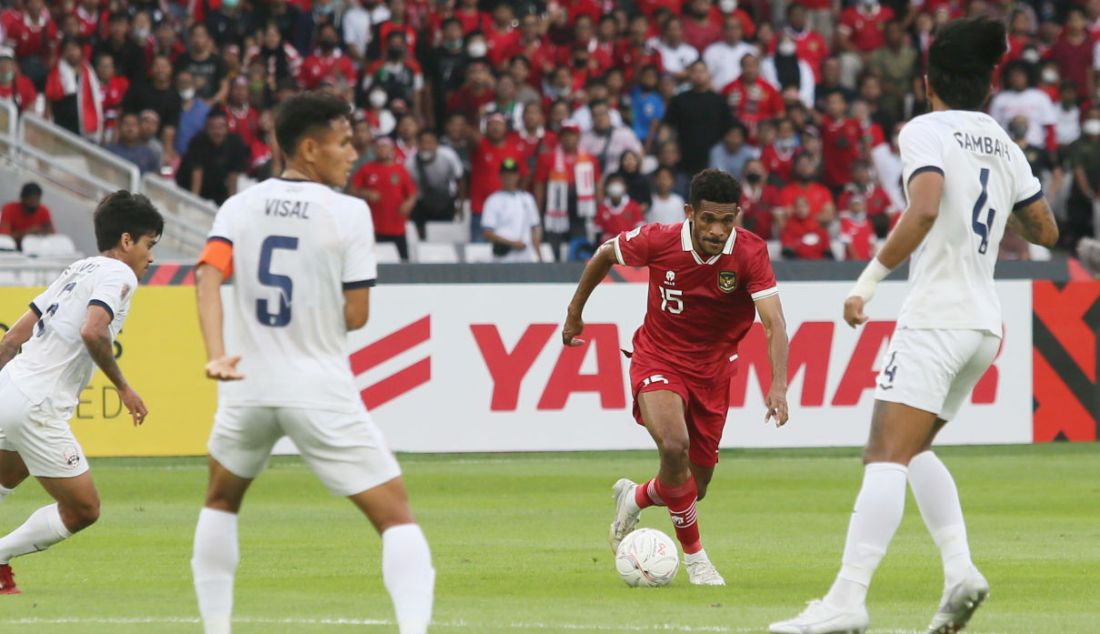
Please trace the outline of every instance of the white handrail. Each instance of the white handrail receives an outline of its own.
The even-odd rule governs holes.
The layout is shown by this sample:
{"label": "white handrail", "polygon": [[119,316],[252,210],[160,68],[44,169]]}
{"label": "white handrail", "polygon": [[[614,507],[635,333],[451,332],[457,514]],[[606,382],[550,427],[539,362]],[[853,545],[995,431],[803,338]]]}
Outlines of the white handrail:
{"label": "white handrail", "polygon": [[126,189],[132,191],[138,191],[140,187],[140,172],[136,165],[49,121],[31,113],[23,113],[18,130],[19,151],[31,145],[49,154],[58,154],[57,147],[41,147],[42,136],[70,151],[65,153],[78,155],[86,159],[95,159],[89,162],[89,170],[95,172],[97,167],[110,174],[99,173],[98,177],[115,185],[115,189]]}
{"label": "white handrail", "polygon": [[10,101],[4,101],[0,103],[0,132],[14,139],[17,135],[19,112],[15,105]]}
{"label": "white handrail", "polygon": [[185,189],[178,187],[174,182],[166,180],[154,174],[145,174],[142,180],[142,190],[158,207],[166,215],[172,215],[183,221],[190,223],[205,234],[212,227],[214,217],[217,212],[217,206],[211,201],[202,198]]}

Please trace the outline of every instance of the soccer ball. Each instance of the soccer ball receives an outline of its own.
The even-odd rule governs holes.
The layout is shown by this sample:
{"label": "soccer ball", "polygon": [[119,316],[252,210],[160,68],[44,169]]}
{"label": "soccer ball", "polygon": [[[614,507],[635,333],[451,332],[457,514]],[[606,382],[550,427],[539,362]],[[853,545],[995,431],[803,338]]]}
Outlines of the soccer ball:
{"label": "soccer ball", "polygon": [[618,547],[615,560],[617,571],[624,582],[631,587],[657,587],[666,585],[674,579],[678,571],[679,563],[678,550],[673,540],[661,531],[649,528],[643,528],[634,531],[625,537]]}

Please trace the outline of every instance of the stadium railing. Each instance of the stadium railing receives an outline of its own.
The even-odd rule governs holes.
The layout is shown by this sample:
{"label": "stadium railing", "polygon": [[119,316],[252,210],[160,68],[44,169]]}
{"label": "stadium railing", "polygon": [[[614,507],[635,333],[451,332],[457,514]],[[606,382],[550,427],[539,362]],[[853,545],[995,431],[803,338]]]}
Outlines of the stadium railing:
{"label": "stadium railing", "polygon": [[10,153],[12,148],[17,144],[18,124],[18,111],[14,104],[9,101],[0,102],[0,151],[4,154]]}
{"label": "stadium railing", "polygon": [[[140,187],[140,173],[136,165],[111,153],[100,147],[34,114],[24,113],[20,120],[17,152],[26,153],[38,160],[38,170],[44,173],[56,170],[85,174],[111,186],[111,191],[122,189],[138,191]],[[40,155],[46,155],[50,160],[41,160]]]}
{"label": "stadium railing", "polygon": [[191,255],[198,255],[205,243],[207,234],[212,226],[217,207],[212,202],[197,196],[154,174],[146,174],[142,179],[141,190],[157,207],[171,224],[183,229],[178,235],[174,236],[181,251]]}

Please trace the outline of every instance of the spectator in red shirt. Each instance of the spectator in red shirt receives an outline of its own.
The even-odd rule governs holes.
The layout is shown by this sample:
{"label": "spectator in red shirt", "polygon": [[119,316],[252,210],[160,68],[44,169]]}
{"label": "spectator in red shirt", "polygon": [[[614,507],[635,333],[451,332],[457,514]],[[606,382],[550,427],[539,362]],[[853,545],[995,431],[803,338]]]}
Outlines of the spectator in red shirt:
{"label": "spectator in red shirt", "polygon": [[749,129],[750,142],[755,144],[759,123],[765,120],[782,116],[784,112],[784,106],[780,93],[760,77],[760,62],[756,56],[750,54],[744,56],[741,61],[742,74],[739,78],[724,88],[723,93],[726,97],[735,117]]}
{"label": "spectator in red shirt", "polygon": [[353,175],[349,185],[351,194],[365,199],[370,206],[377,243],[395,243],[402,260],[408,260],[408,248],[406,236],[406,223],[416,202],[416,187],[405,166],[394,161],[394,142],[387,137],[376,137],[374,143],[375,161],[366,163]]}
{"label": "spectator in red shirt", "polygon": [[299,69],[299,80],[307,90],[315,90],[326,79],[338,74],[344,78],[350,86],[356,83],[356,69],[350,57],[346,57],[339,46],[340,38],[336,27],[331,24],[322,26],[318,35],[318,49],[311,55],[305,58]]}
{"label": "spectator in red shirt", "polygon": [[855,120],[847,116],[848,107],[842,94],[835,92],[826,97],[826,114],[822,117],[821,136],[823,147],[823,180],[834,192],[842,189],[849,182],[852,164],[861,155],[862,126]]}
{"label": "spectator in red shirt", "polygon": [[513,26],[515,21],[513,8],[506,2],[499,2],[492,11],[492,23],[485,33],[488,51],[487,56],[493,66],[499,69],[516,51],[520,40],[521,32]]}
{"label": "spectator in red shirt", "polygon": [[544,77],[552,72],[557,54],[555,47],[543,36],[541,20],[538,16],[529,14],[523,16],[520,21],[520,36],[509,59],[520,56],[526,59],[530,68],[530,72],[526,82],[535,87],[541,88]]}
{"label": "spectator in red shirt", "polygon": [[832,195],[826,187],[816,181],[813,157],[808,153],[800,153],[795,161],[794,172],[795,180],[781,189],[778,203],[790,213],[799,198],[805,198],[809,205],[809,212],[812,217],[824,224],[830,223],[835,216],[835,208]]}
{"label": "spectator in red shirt", "polygon": [[229,132],[237,134],[250,149],[258,138],[260,112],[250,104],[249,98],[250,94],[248,80],[239,75],[231,84],[225,107]]}
{"label": "spectator in red shirt", "polygon": [[493,82],[487,62],[483,60],[471,60],[466,67],[466,82],[449,96],[446,102],[448,113],[462,113],[470,126],[478,126],[480,121],[481,108],[495,100],[495,94],[492,88]]}
{"label": "spectator in red shirt", "polygon": [[97,38],[101,34],[102,12],[99,10],[100,4],[99,0],[80,0],[73,12],[78,21],[78,32],[80,37],[87,41],[91,41]]}
{"label": "spectator in red shirt", "polygon": [[1061,36],[1048,53],[1049,59],[1057,63],[1064,78],[1074,82],[1080,94],[1094,95],[1094,80],[1091,68],[1093,59],[1093,46],[1086,28],[1085,12],[1079,7],[1074,7],[1069,10],[1065,28]]}
{"label": "spectator in red shirt", "polygon": [[839,214],[839,238],[845,247],[845,259],[852,260],[866,261],[870,260],[873,254],[873,241],[875,232],[865,210],[865,202],[862,196],[854,195],[848,199],[848,207]]}
{"label": "spectator in red shirt", "polygon": [[891,8],[880,5],[879,0],[859,0],[857,4],[846,9],[842,12],[837,32],[837,41],[841,59],[843,83],[847,85],[854,85],[856,77],[863,68],[866,56],[870,53],[884,46],[885,42],[884,30],[886,23],[894,19],[895,14]]}
{"label": "spectator in red shirt", "polygon": [[[829,55],[829,47],[825,35],[831,35],[810,26],[807,19],[807,10],[799,4],[790,4],[787,9],[787,23],[782,31],[796,42],[796,56],[809,64],[817,80],[821,80],[821,64]],[[830,14],[827,22],[832,23],[834,19]],[[807,5],[807,1],[803,0],[802,5]]]}
{"label": "spectator in red shirt", "polygon": [[579,149],[580,128],[575,122],[567,121],[561,127],[558,146],[553,150],[545,153],[539,157],[534,180],[534,193],[539,210],[543,213],[546,239],[551,244],[556,258],[560,256],[561,245],[585,235],[584,219],[593,218],[598,210],[597,201],[601,200],[599,163],[596,159]]}
{"label": "spectator in red shirt", "polygon": [[481,135],[474,126],[469,131],[472,146],[470,159],[471,163],[470,193],[471,215],[471,242],[485,241],[481,225],[481,221],[484,203],[488,196],[501,188],[500,173],[501,163],[508,157],[519,163],[521,178],[526,179],[528,173],[524,145],[515,135],[509,135],[506,121],[503,115],[497,113],[490,116],[487,121],[485,134]]}
{"label": "spectator in red shirt", "polygon": [[775,211],[778,207],[779,189],[768,181],[768,173],[763,163],[759,160],[751,160],[746,164],[742,181],[741,221],[744,228],[767,240],[775,239]]}
{"label": "spectator in red shirt", "polygon": [[14,53],[10,47],[0,47],[0,102],[12,102],[20,113],[33,106],[37,97],[37,92],[32,81],[20,72],[14,58]]}
{"label": "spectator in red shirt", "polygon": [[455,10],[454,15],[462,24],[464,33],[467,35],[475,31],[486,32],[491,27],[492,21],[490,16],[486,13],[479,10],[479,0],[461,0],[460,6]]}
{"label": "spectator in red shirt", "polygon": [[844,188],[837,201],[837,206],[840,210],[851,209],[851,198],[860,198],[863,202],[864,210],[879,236],[884,238],[888,231],[891,217],[899,211],[894,209],[888,194],[872,177],[869,163],[864,160],[857,160],[852,164],[851,181]]}
{"label": "spectator in red shirt", "polygon": [[12,21],[4,34],[6,40],[14,46],[16,59],[20,62],[21,72],[31,79],[37,88],[42,88],[50,68],[56,63],[58,53],[57,48],[58,30],[57,25],[51,17],[44,0],[26,0],[23,10],[16,20]]}
{"label": "spectator in red shirt", "polygon": [[723,34],[721,13],[715,10],[711,0],[691,0],[684,15],[683,26],[685,42],[700,52],[721,39]]}
{"label": "spectator in red shirt", "polygon": [[523,107],[522,120],[522,126],[517,134],[519,141],[523,144],[526,155],[526,161],[529,173],[534,171],[538,157],[544,152],[552,150],[557,144],[557,136],[553,131],[546,128],[544,115],[541,106],[536,103],[528,103]]}
{"label": "spectator in red shirt", "polygon": [[11,202],[4,205],[0,214],[0,234],[10,235],[16,241],[17,247],[21,249],[23,237],[27,235],[47,235],[55,232],[49,210],[41,204],[42,188],[34,182],[27,182],[21,189],[19,201]]}
{"label": "spectator in red shirt", "polygon": [[784,184],[790,181],[795,157],[800,147],[793,122],[788,119],[779,120],[776,140],[762,150],[760,158],[768,173],[772,175],[774,179]]}
{"label": "spectator in red shirt", "polygon": [[645,223],[643,212],[639,204],[627,195],[625,181],[621,175],[613,174],[608,179],[605,185],[606,196],[599,207],[595,220],[595,225],[601,231],[596,243],[601,244],[619,234],[641,226]]}
{"label": "spectator in red shirt", "polygon": [[829,235],[825,229],[812,215],[810,202],[804,197],[800,196],[795,199],[793,206],[794,211],[785,221],[781,234],[782,253],[784,257],[794,259],[817,260],[832,259]]}
{"label": "spectator in red shirt", "polygon": [[382,47],[378,52],[385,58],[390,46],[395,42],[390,37],[395,33],[401,33],[404,37],[401,43],[409,50],[416,50],[418,39],[416,30],[409,22],[405,0],[389,0],[388,5],[390,12],[390,18],[378,25],[375,41]]}
{"label": "spectator in red shirt", "polygon": [[118,119],[122,110],[122,104],[131,83],[126,77],[116,75],[116,69],[113,57],[107,53],[100,53],[96,60],[96,73],[101,97],[104,122],[104,139],[108,141],[114,140],[114,134]]}

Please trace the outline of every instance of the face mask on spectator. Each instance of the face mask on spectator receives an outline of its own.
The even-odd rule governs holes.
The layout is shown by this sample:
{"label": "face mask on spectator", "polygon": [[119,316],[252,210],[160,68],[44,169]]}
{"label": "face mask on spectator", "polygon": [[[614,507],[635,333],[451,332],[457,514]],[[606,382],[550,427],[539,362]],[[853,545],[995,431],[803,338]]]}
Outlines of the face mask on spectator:
{"label": "face mask on spectator", "polygon": [[1054,84],[1058,83],[1059,79],[1059,75],[1058,71],[1052,68],[1047,68],[1042,71],[1041,77],[1043,82],[1050,84]]}
{"label": "face mask on spectator", "polygon": [[12,81],[15,75],[14,71],[7,71],[9,72],[0,73],[0,82],[8,83]]}
{"label": "face mask on spectator", "polygon": [[861,0],[860,3],[863,7],[868,9],[873,8],[878,5],[878,0]]}
{"label": "face mask on spectator", "polygon": [[1027,62],[1032,63],[1038,63],[1041,58],[1040,54],[1037,50],[1033,49],[1026,49],[1021,55],[1021,59]]}
{"label": "face mask on spectator", "polygon": [[442,44],[445,49],[452,51],[460,50],[462,46],[462,41],[460,38],[459,40],[449,41],[444,40]]}
{"label": "face mask on spectator", "polygon": [[616,182],[609,184],[607,190],[608,194],[611,198],[616,199],[621,198],[625,193],[625,186],[621,183]]}
{"label": "face mask on spectator", "polygon": [[369,101],[372,107],[377,108],[381,108],[385,106],[387,99],[387,94],[383,91],[379,90],[377,91],[372,91],[369,95]]}
{"label": "face mask on spectator", "polygon": [[179,91],[179,95],[185,102],[194,98],[196,92],[194,88],[187,88]]}
{"label": "face mask on spectator", "polygon": [[476,40],[468,44],[467,51],[470,57],[475,58],[483,58],[487,53],[487,45],[484,41]]}
{"label": "face mask on spectator", "polygon": [[239,0],[222,0],[222,6],[228,9],[232,9],[239,5]]}
{"label": "face mask on spectator", "polygon": [[725,14],[729,14],[737,9],[738,4],[737,0],[720,0],[719,5],[720,11]]}
{"label": "face mask on spectator", "polygon": [[418,158],[423,162],[430,162],[435,156],[435,152],[421,151],[418,154]]}
{"label": "face mask on spectator", "polygon": [[777,49],[779,54],[783,56],[792,56],[796,53],[797,47],[795,43],[788,39],[784,39],[779,45]]}
{"label": "face mask on spectator", "polygon": [[1027,134],[1028,129],[1028,125],[1018,125],[1014,124],[1009,126],[1009,131],[1010,135],[1013,140],[1019,140],[1025,138]]}
{"label": "face mask on spectator", "polygon": [[387,50],[387,59],[390,61],[395,62],[403,60],[405,56],[405,49],[398,47],[392,47]]}
{"label": "face mask on spectator", "polygon": [[788,151],[794,149],[797,144],[795,138],[791,137],[789,138],[780,138],[776,139],[775,144],[780,150]]}
{"label": "face mask on spectator", "polygon": [[753,185],[760,183],[763,179],[763,175],[760,173],[755,171],[746,173],[745,180],[749,183]]}
{"label": "face mask on spectator", "polygon": [[138,28],[133,31],[134,37],[138,40],[146,40],[150,35],[150,30],[147,28]]}
{"label": "face mask on spectator", "polygon": [[1082,129],[1085,134],[1091,136],[1100,136],[1100,119],[1089,119],[1083,124]]}

